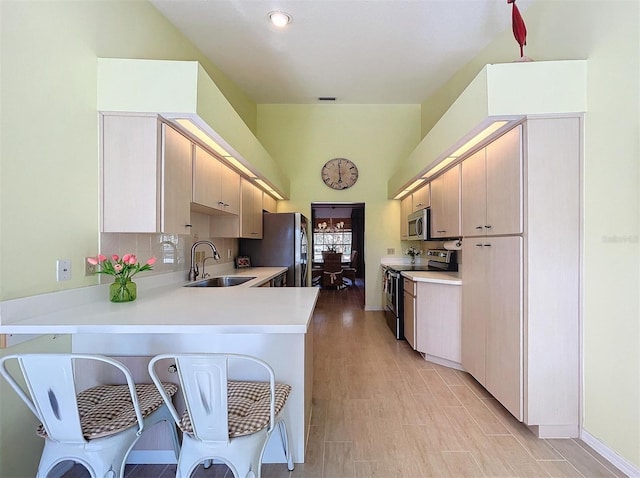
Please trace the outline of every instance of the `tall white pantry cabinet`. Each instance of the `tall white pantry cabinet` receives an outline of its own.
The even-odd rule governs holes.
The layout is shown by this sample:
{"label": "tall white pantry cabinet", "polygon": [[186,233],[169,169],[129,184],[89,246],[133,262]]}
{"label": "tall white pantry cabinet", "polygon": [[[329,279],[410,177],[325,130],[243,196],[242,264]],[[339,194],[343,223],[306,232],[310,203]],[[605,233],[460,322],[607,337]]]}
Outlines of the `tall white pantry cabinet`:
{"label": "tall white pantry cabinet", "polygon": [[462,365],[517,418],[525,423],[540,437],[578,437],[580,421],[580,269],[582,117],[532,117],[462,162],[462,218],[464,241],[462,256],[463,297],[462,302]]}

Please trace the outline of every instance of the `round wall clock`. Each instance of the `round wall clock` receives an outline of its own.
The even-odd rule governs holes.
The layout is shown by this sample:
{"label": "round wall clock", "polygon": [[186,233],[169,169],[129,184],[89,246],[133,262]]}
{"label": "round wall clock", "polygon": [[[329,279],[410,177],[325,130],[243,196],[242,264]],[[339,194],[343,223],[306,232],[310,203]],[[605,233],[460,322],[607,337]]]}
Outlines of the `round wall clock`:
{"label": "round wall clock", "polygon": [[323,182],[330,188],[338,190],[346,189],[354,185],[358,178],[358,169],[352,161],[344,158],[333,158],[325,163],[322,168],[321,175]]}

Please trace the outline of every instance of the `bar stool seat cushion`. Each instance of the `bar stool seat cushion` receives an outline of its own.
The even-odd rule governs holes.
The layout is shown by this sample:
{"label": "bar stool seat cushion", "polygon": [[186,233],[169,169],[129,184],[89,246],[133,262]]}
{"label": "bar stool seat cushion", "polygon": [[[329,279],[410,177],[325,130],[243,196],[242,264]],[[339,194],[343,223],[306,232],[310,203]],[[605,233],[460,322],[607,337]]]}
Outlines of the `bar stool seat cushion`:
{"label": "bar stool seat cushion", "polygon": [[[88,440],[109,436],[136,425],[137,421],[128,386],[124,385],[100,385],[85,390],[77,394],[77,402],[83,436]],[[143,417],[147,417],[163,404],[163,400],[154,384],[136,384],[135,386],[141,412]],[[177,385],[172,383],[163,383],[164,388],[171,397],[178,391]],[[36,433],[41,437],[46,438],[47,434],[44,427],[41,423],[37,428]]]}
{"label": "bar stool seat cushion", "polygon": [[[270,416],[270,386],[268,382],[233,381],[228,381],[228,425],[230,438],[238,437],[252,434],[264,428],[269,424]],[[283,407],[291,391],[291,386],[287,384],[275,383],[275,415],[277,416]],[[182,415],[179,427],[184,433],[193,434],[193,428],[187,409]]]}

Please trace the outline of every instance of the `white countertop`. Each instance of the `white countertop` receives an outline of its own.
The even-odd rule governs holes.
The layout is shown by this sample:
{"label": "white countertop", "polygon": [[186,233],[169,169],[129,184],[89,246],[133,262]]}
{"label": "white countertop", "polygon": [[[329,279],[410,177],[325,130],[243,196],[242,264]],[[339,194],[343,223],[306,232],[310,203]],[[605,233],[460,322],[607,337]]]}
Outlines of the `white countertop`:
{"label": "white countertop", "polygon": [[[74,297],[82,294],[84,289],[101,288],[100,300],[85,301],[77,305],[49,312],[47,308],[42,306],[43,298],[30,310],[39,310],[36,315],[21,317],[16,312],[10,321],[4,313],[0,333],[11,334],[56,334],[101,333],[133,334],[168,333],[307,333],[319,290],[312,287],[253,287],[272,279],[287,269],[273,267],[236,270],[225,275],[257,276],[254,280],[237,286],[216,288],[194,287],[182,287],[186,282],[176,282],[151,288],[139,288],[137,300],[126,303],[110,303],[104,285],[73,290]],[[95,296],[96,290],[86,290],[85,294]],[[22,303],[12,309],[28,309]],[[26,297],[18,301],[29,301]]]}
{"label": "white countertop", "polygon": [[422,271],[402,271],[401,275],[417,282],[425,282],[455,285],[462,285],[462,280],[459,272]]}

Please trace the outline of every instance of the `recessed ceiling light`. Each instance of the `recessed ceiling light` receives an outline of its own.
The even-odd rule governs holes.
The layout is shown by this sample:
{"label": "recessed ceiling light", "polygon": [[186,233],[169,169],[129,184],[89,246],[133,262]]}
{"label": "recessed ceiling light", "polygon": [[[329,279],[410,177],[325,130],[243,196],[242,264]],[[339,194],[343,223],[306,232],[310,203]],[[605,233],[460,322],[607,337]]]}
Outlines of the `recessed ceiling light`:
{"label": "recessed ceiling light", "polygon": [[275,26],[280,28],[284,27],[292,21],[291,15],[287,13],[279,11],[273,11],[268,14],[269,21]]}

